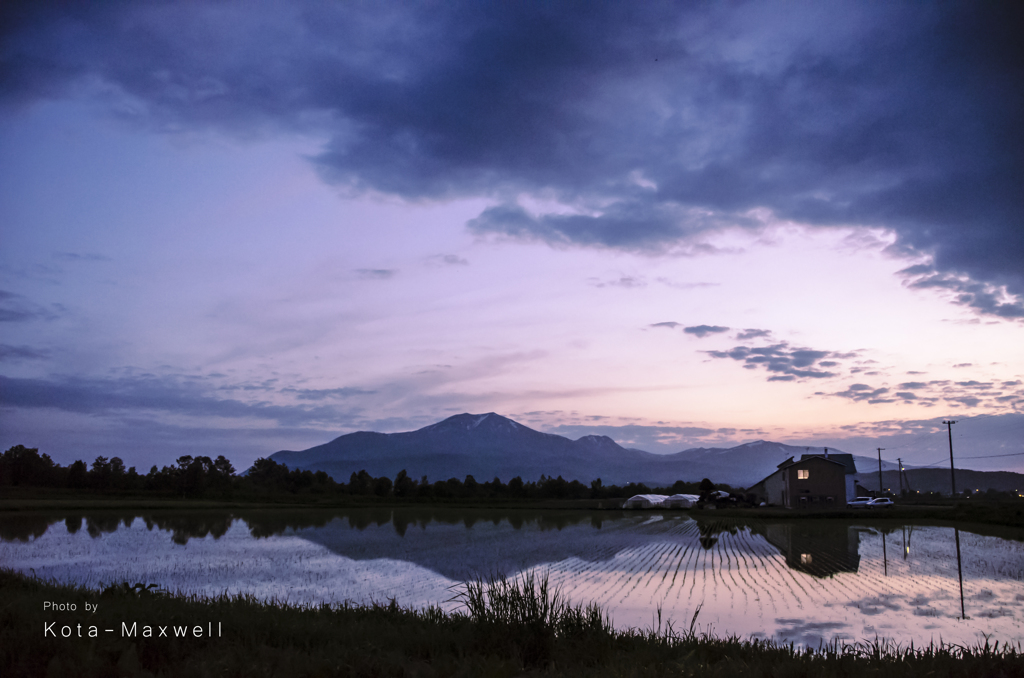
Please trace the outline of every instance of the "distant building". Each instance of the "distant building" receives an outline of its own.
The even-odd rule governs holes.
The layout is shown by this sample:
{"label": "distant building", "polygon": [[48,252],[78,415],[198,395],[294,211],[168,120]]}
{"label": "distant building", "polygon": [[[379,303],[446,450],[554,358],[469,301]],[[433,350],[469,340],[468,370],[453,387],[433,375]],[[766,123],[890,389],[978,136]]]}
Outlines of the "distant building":
{"label": "distant building", "polygon": [[856,483],[855,476],[857,471],[854,459],[852,454],[844,453],[827,453],[821,454],[805,454],[801,456],[801,461],[813,457],[822,457],[842,463],[845,467],[846,498],[843,503],[859,495],[856,489]]}
{"label": "distant building", "polygon": [[630,509],[641,509],[660,508],[668,497],[667,495],[651,494],[643,494],[631,497],[623,504],[623,508]]}
{"label": "distant building", "polygon": [[806,455],[798,462],[791,457],[777,466],[777,470],[748,489],[748,493],[755,495],[758,501],[789,508],[812,508],[845,507],[848,495],[847,490],[847,465],[843,462],[832,458],[840,455],[832,455],[828,457],[816,455]]}
{"label": "distant building", "polygon": [[690,508],[697,504],[700,498],[699,495],[689,494],[675,494],[664,500],[663,505],[666,508]]}

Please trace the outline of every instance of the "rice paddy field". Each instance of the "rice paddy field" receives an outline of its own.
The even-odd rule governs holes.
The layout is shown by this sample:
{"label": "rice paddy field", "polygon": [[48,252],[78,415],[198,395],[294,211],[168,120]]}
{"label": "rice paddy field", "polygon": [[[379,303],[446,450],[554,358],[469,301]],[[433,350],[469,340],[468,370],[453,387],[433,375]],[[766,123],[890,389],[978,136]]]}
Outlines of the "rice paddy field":
{"label": "rice paddy field", "polygon": [[[0,565],[47,580],[99,588],[119,582],[154,584],[169,591],[210,596],[245,593],[260,599],[301,605],[388,602],[414,608],[458,609],[466,582],[525,573],[545,578],[571,602],[598,605],[618,628],[691,628],[718,636],[769,639],[812,648],[833,641],[857,642],[878,639],[918,647],[938,642],[974,645],[987,641],[1020,645],[1024,639],[1024,533],[1012,530],[977,532],[966,526],[909,525],[867,517],[863,522],[818,519],[771,522],[713,519],[687,513],[362,509],[330,511],[168,512],[73,514],[0,514]],[[958,535],[962,554],[959,571],[956,549]],[[965,618],[961,616],[961,578]]]}

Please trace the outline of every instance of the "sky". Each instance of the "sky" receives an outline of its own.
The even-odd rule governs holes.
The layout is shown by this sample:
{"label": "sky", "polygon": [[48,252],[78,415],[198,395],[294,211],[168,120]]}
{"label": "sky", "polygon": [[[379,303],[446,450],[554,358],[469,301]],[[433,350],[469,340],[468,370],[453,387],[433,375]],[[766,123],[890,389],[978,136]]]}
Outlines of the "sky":
{"label": "sky", "polygon": [[1024,45],[1015,31],[1024,19],[1018,4],[813,2],[694,3],[570,2],[149,2],[95,3],[9,2],[0,9],[0,446],[35,446],[61,463],[114,455],[144,471],[185,454],[225,455],[239,468],[281,449],[304,449],[352,431],[409,431],[461,412],[498,412],[533,428],[574,438],[594,432],[657,454],[764,439],[897,458],[915,465],[947,463],[949,418],[959,467],[1024,471]]}

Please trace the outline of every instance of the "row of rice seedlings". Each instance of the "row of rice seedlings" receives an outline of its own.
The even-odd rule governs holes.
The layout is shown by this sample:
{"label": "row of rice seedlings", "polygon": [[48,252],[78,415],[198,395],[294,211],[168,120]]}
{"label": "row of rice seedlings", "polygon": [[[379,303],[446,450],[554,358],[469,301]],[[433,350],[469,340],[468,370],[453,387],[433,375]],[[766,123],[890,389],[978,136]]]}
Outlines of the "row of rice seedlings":
{"label": "row of rice seedlings", "polygon": [[743,537],[746,541],[751,555],[753,567],[748,569],[751,587],[757,589],[760,594],[766,594],[769,598],[773,614],[780,614],[779,601],[791,601],[791,592],[785,589],[784,581],[781,575],[781,557],[776,550],[772,547],[762,538],[756,538],[748,534]]}
{"label": "row of rice seedlings", "polygon": [[621,595],[620,604],[627,598],[636,592],[638,587],[646,584],[647,575],[649,575],[659,559],[667,549],[668,545],[664,543],[654,543],[638,549],[640,555],[636,560],[628,578],[616,593],[616,595]]}
{"label": "row of rice seedlings", "polygon": [[729,583],[726,587],[730,600],[730,609],[735,609],[737,596],[742,596],[743,600],[742,606],[745,610],[750,608],[749,591],[741,574],[741,560],[737,554],[734,568],[733,553],[738,551],[734,547],[739,543],[739,539],[729,538],[719,541],[719,545],[727,555],[727,567],[724,578],[728,578]]}
{"label": "row of rice seedlings", "polygon": [[688,576],[691,588],[695,585],[697,577],[698,561],[702,554],[703,549],[699,542],[699,534],[694,534],[694,536],[680,553],[673,572],[671,587],[666,592],[664,600],[668,599],[672,589],[676,590],[676,600],[686,588]]}
{"label": "row of rice seedlings", "polygon": [[[760,595],[767,594],[769,603],[774,612],[777,612],[775,598],[771,593],[772,588],[770,579],[763,582],[757,580],[773,571],[772,563],[777,563],[778,556],[773,552],[761,554],[759,558],[754,558],[758,545],[750,540],[750,533],[744,530],[734,535],[724,533],[713,548],[725,554],[724,561],[725,565],[721,587],[730,600],[730,607],[735,609],[737,595],[743,595],[743,609],[748,610],[747,614],[761,614],[762,605],[760,599]],[[767,563],[761,562],[759,567],[751,567],[752,563],[764,560],[768,559]],[[721,595],[718,600],[719,607],[725,602]]]}
{"label": "row of rice seedlings", "polygon": [[[619,598],[619,605],[633,603],[639,606],[654,609],[671,595],[673,586],[662,589],[663,584],[668,581],[667,574],[671,571],[677,572],[684,564],[683,553],[688,558],[695,556],[692,543],[685,546],[679,543],[667,543],[647,555],[647,559],[641,561],[641,567],[634,567],[635,579],[630,582],[633,586]],[[572,598],[583,598],[583,594],[590,593],[589,598],[603,603],[610,596],[596,594],[590,586],[582,586],[583,582],[576,582],[571,591]],[[621,571],[614,570],[610,572],[604,572],[606,580],[622,581]],[[596,575],[601,576],[603,568],[596,567],[586,579],[588,584]],[[628,552],[621,555],[634,555]],[[642,601],[637,603],[638,596]]]}
{"label": "row of rice seedlings", "polygon": [[645,573],[641,574],[629,596],[651,610],[660,605],[658,594],[665,581],[668,572],[671,568],[674,557],[678,557],[679,545],[675,543],[665,543],[660,553],[650,565]]}
{"label": "row of rice seedlings", "polygon": [[635,586],[648,562],[657,553],[658,545],[654,544],[649,544],[638,549],[628,549],[621,551],[604,566],[616,572],[618,576],[611,582],[615,585],[603,594],[603,598],[610,600],[618,596],[622,599],[627,595],[623,592]]}

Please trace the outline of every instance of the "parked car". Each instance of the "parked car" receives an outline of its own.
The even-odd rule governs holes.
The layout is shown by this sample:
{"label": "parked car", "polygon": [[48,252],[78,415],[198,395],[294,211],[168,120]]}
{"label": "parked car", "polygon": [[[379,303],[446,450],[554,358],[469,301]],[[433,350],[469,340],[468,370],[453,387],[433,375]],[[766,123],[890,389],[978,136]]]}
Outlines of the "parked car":
{"label": "parked car", "polygon": [[883,497],[881,498],[876,498],[870,501],[867,505],[868,508],[891,508],[895,505],[891,498]]}
{"label": "parked car", "polygon": [[857,497],[852,500],[846,503],[848,508],[865,508],[874,500],[870,497]]}

